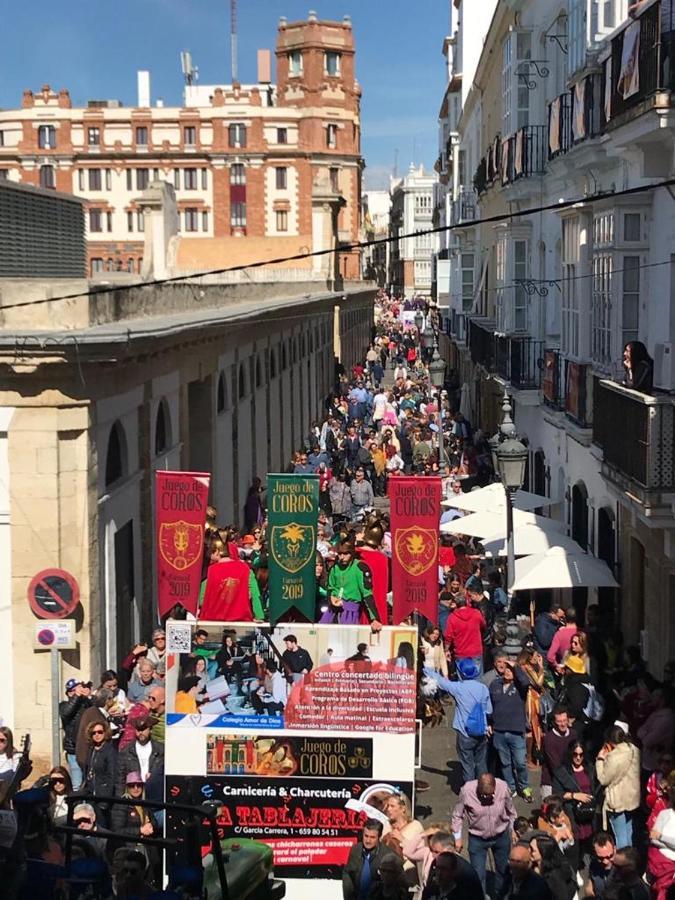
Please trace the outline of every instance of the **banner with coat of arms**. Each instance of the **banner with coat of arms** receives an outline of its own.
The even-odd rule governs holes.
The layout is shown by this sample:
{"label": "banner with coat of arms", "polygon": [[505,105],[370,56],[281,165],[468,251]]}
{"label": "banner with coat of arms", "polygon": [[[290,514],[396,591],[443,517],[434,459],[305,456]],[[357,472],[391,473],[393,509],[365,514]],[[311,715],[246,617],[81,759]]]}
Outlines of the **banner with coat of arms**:
{"label": "banner with coat of arms", "polygon": [[399,624],[417,610],[432,622],[437,622],[439,588],[438,583],[438,554],[441,493],[441,478],[419,477],[402,477],[390,480],[389,487],[392,558],[393,624]]}
{"label": "banner with coat of arms", "polygon": [[157,471],[156,475],[155,492],[158,593],[158,610],[160,618],[166,615],[178,604],[196,616],[203,563],[204,537],[210,478],[208,473],[173,471]]}
{"label": "banner with coat of arms", "polygon": [[294,607],[311,621],[315,619],[316,589],[316,563],[317,529],[319,506],[319,475],[268,475],[268,528],[269,616],[271,624],[275,624],[284,613]]}

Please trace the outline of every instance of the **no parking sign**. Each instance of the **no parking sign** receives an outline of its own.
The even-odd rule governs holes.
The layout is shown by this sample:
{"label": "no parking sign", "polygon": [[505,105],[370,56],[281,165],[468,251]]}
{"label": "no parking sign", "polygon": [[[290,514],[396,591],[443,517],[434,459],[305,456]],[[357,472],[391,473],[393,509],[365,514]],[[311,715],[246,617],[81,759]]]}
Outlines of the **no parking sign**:
{"label": "no parking sign", "polygon": [[63,650],[76,649],[76,624],[74,619],[63,619],[58,621],[48,622],[35,622],[34,643],[34,649]]}
{"label": "no parking sign", "polygon": [[56,568],[42,570],[31,581],[28,590],[28,598],[31,609],[36,616],[41,619],[64,619],[74,612],[79,602],[79,589],[76,579],[67,571]]}

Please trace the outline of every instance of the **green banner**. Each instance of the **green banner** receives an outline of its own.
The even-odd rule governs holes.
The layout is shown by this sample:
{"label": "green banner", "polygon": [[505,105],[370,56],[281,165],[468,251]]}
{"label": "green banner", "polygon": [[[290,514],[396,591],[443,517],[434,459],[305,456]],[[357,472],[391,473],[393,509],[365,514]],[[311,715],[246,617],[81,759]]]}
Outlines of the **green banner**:
{"label": "green banner", "polygon": [[269,617],[272,625],[285,613],[293,606],[313,623],[315,616],[316,592],[316,569],[315,562],[319,505],[319,475],[269,475],[267,481],[267,497],[268,527],[267,536],[269,579]]}

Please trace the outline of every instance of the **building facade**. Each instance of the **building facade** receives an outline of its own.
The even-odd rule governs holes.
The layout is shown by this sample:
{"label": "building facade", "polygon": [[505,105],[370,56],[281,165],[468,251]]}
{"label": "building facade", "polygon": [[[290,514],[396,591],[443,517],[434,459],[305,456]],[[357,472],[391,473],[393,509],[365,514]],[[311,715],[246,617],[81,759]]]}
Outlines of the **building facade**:
{"label": "building facade", "polygon": [[[36,620],[27,602],[28,585],[40,570],[66,569],[79,584],[80,603],[76,613],[78,649],[62,653],[61,683],[73,676],[95,681],[106,668],[116,668],[128,649],[147,635],[157,621],[153,513],[154,472],[160,468],[211,472],[210,501],[217,507],[219,523],[240,522],[252,477],[289,468],[292,452],[302,446],[311,422],[322,415],[324,399],[334,384],[336,361],[350,370],[368,346],[372,327],[374,287],[331,294],[313,284],[207,284],[191,281],[145,287],[95,285],[85,278],[49,276],[49,267],[58,274],[64,253],[84,264],[83,217],[74,198],[22,186],[0,186],[0,203],[8,190],[53,205],[59,202],[80,211],[79,230],[74,225],[60,237],[69,244],[42,251],[40,278],[0,268],[0,693],[3,720],[19,733],[30,731],[37,757],[44,762],[52,742],[49,654],[31,651]],[[26,215],[34,222],[34,208],[27,204]],[[19,231],[27,224],[17,217],[14,225]]]}
{"label": "building facade", "polygon": [[363,236],[365,241],[382,241],[364,249],[363,256],[363,277],[369,280],[375,280],[380,287],[386,285],[389,262],[389,243],[390,207],[391,199],[388,191],[378,190],[372,190],[363,192]]}
{"label": "building facade", "polygon": [[391,179],[390,195],[391,193],[389,280],[393,292],[409,295],[416,294],[430,296],[432,287],[432,261],[436,251],[438,240],[435,234],[414,234],[419,231],[429,231],[433,226],[434,191],[438,178],[437,173],[425,173],[423,165],[416,167],[411,163],[408,173],[401,179]]}
{"label": "building facade", "polygon": [[[317,225],[317,209],[332,198],[337,202],[337,230],[341,244],[353,244],[359,240],[362,160],[360,146],[360,88],[355,76],[355,44],[349,17],[342,22],[320,21],[313,14],[305,21],[279,23],[276,51],[276,83],[272,83],[268,52],[260,51],[257,85],[187,85],[182,107],[165,107],[160,100],[151,106],[148,73],[139,73],[138,106],[124,106],[118,101],[91,100],[85,108],[74,108],[68,90],[25,90],[20,109],[0,111],[0,177],[77,195],[86,201],[89,274],[142,271],[144,218],[138,199],[152,181],[170,182],[176,191],[184,257],[178,262],[186,272],[215,267],[225,259],[232,265],[323,250],[321,230]],[[358,251],[340,253],[338,271],[344,280],[361,277]]]}
{"label": "building facade", "polygon": [[[667,660],[675,654],[675,519],[674,515],[675,371],[672,366],[675,319],[675,221],[669,189],[652,185],[672,177],[675,144],[670,4],[654,0],[633,4],[592,0],[519,0],[496,7],[459,122],[456,154],[471,173],[470,203],[462,205],[464,183],[454,187],[449,329],[454,343],[452,363],[471,394],[475,424],[492,434],[498,425],[504,390],[514,398],[517,428],[530,444],[529,487],[558,501],[551,510],[583,548],[605,560],[615,572],[621,590],[578,590],[573,597],[580,611],[589,603],[598,603],[607,622],[621,629],[627,644],[639,644],[652,672],[659,677]],[[624,344],[642,340],[654,360],[654,394],[648,395],[622,387]],[[619,191],[647,188],[623,197]]]}

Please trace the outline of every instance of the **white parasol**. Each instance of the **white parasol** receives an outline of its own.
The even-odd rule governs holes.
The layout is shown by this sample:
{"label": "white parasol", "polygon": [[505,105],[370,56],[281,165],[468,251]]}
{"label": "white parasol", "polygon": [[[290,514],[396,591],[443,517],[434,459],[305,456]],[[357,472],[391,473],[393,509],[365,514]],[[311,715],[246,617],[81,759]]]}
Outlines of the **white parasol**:
{"label": "white parasol", "polygon": [[619,587],[607,563],[588,554],[580,553],[569,553],[563,548],[554,546],[545,553],[516,560],[513,591],[560,588],[591,587]]}

